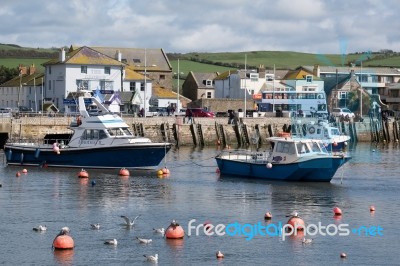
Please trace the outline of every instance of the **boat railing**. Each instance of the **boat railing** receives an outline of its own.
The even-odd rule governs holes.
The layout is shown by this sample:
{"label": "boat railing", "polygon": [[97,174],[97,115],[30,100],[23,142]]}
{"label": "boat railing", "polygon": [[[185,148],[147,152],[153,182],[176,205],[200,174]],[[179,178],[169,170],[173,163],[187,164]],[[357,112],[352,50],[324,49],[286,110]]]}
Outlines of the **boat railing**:
{"label": "boat railing", "polygon": [[223,151],[220,156],[231,160],[235,160],[246,161],[256,163],[266,163],[269,156],[269,152],[259,151],[252,151],[241,149],[237,150],[231,151]]}
{"label": "boat railing", "polygon": [[24,138],[11,138],[7,139],[6,143],[20,144],[21,145],[34,146],[39,144],[42,142],[38,139]]}

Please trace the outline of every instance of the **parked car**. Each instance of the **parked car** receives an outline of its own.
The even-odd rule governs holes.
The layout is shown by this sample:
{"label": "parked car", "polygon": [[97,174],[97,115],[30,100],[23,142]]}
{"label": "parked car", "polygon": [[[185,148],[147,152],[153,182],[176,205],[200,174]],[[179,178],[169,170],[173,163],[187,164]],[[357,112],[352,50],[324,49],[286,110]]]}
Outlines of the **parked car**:
{"label": "parked car", "polygon": [[333,108],[332,112],[331,113],[332,116],[337,117],[344,115],[342,116],[346,117],[348,115],[349,118],[354,118],[355,116],[355,115],[352,111],[347,108]]}
{"label": "parked car", "polygon": [[192,117],[211,117],[211,118],[215,117],[215,115],[214,113],[201,108],[188,108],[186,111],[186,116],[190,116],[189,113],[190,112],[192,112]]}

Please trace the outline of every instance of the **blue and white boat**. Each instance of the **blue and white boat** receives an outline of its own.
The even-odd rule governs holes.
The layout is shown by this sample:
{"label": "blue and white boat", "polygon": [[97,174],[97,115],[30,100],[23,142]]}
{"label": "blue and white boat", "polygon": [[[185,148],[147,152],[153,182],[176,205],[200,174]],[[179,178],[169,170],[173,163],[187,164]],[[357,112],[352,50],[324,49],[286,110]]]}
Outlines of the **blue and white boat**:
{"label": "blue and white boat", "polygon": [[331,125],[325,120],[319,120],[317,121],[311,120],[306,123],[302,124],[300,119],[297,122],[292,124],[292,130],[291,128],[292,136],[295,137],[313,139],[317,139],[322,141],[327,150],[333,152],[340,152],[345,150],[351,140],[351,137],[340,132],[339,128]]}
{"label": "blue and white boat", "polygon": [[157,167],[171,148],[171,143],[155,143],[147,138],[133,135],[128,126],[119,115],[110,113],[106,107],[101,104],[100,100],[94,97],[88,91],[82,91],[81,95],[78,99],[78,103],[80,115],[68,128],[73,132],[66,138],[62,139],[45,139],[40,143],[8,140],[4,147],[5,156],[8,165],[34,165],[50,167],[57,167],[113,169],[114,168],[132,168],[144,169]]}
{"label": "blue and white boat", "polygon": [[322,141],[314,139],[305,139],[286,137],[272,137],[267,139],[271,145],[271,151],[228,150],[224,151],[216,157],[217,164],[222,175],[230,175],[239,176],[247,178],[255,178],[286,181],[302,181],[325,182],[330,182],[339,168],[347,162],[351,157],[345,153],[331,153],[327,151]]}

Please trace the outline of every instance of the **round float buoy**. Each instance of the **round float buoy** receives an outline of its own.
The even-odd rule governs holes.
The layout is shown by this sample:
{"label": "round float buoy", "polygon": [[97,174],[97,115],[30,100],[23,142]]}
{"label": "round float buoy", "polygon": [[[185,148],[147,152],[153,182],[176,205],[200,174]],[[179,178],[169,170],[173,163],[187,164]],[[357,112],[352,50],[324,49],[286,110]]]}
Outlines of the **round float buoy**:
{"label": "round float buoy", "polygon": [[342,258],[347,258],[347,254],[345,253],[341,253],[340,256]]}
{"label": "round float buoy", "polygon": [[22,174],[18,171],[16,174],[16,177],[20,177],[21,175]]}
{"label": "round float buoy", "polygon": [[272,169],[272,164],[271,163],[267,163],[266,166],[266,167],[270,169],[271,167]]}
{"label": "round float buoy", "polygon": [[124,168],[122,168],[121,170],[120,168],[119,175],[122,176],[129,176],[130,174],[128,170]]}
{"label": "round float buoy", "polygon": [[336,207],[334,208],[333,209],[334,215],[337,216],[341,216],[342,214],[342,210],[340,208]]}
{"label": "round float buoy", "polygon": [[163,175],[163,171],[161,169],[157,171],[157,175],[162,176]]}
{"label": "round float buoy", "polygon": [[178,223],[173,220],[170,225],[166,230],[165,233],[165,237],[168,239],[181,239],[183,238],[185,234],[184,230]]}
{"label": "round float buoy", "polygon": [[265,221],[266,220],[268,220],[272,219],[272,215],[271,212],[266,212],[264,216]]}
{"label": "round float buoy", "polygon": [[27,174],[28,172],[28,170],[27,169],[23,169],[22,172],[22,173]]}
{"label": "round float buoy", "polygon": [[375,210],[375,206],[370,206],[370,212],[374,212]]}
{"label": "round float buoy", "polygon": [[165,166],[162,170],[163,174],[170,174],[170,170],[166,167]]}
{"label": "round float buoy", "polygon": [[81,178],[89,178],[89,175],[87,171],[83,169],[78,173],[78,177]]}
{"label": "round float buoy", "polygon": [[303,231],[305,228],[305,222],[300,217],[296,216],[292,216],[288,221],[287,224],[290,224],[292,227],[297,229],[297,231]]}
{"label": "round float buoy", "polygon": [[337,142],[333,142],[333,146],[336,146],[334,147],[338,146],[338,143]]}
{"label": "round float buoy", "polygon": [[224,254],[220,251],[219,250],[216,254],[216,256],[219,260],[220,259],[224,258]]}
{"label": "round float buoy", "polygon": [[53,247],[56,249],[73,249],[74,247],[74,241],[71,236],[67,235],[59,235],[54,239],[53,243]]}

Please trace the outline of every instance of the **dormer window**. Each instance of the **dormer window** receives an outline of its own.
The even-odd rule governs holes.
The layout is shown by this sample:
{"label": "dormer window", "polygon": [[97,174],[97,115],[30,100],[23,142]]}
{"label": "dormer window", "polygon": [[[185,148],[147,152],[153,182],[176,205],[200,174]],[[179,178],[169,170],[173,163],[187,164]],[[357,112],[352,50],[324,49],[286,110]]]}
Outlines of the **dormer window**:
{"label": "dormer window", "polygon": [[104,70],[104,74],[110,74],[111,70],[110,67],[105,67]]}
{"label": "dormer window", "polygon": [[307,75],[306,78],[306,82],[311,83],[313,80],[312,75]]}
{"label": "dormer window", "polygon": [[265,77],[266,81],[273,81],[274,79],[274,74],[266,74]]}
{"label": "dormer window", "polygon": [[212,84],[212,80],[206,79],[208,80],[203,80],[203,84],[208,87],[212,87],[213,83]]}
{"label": "dormer window", "polygon": [[258,81],[259,77],[259,73],[250,73],[250,80],[253,81]]}

